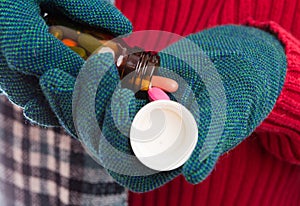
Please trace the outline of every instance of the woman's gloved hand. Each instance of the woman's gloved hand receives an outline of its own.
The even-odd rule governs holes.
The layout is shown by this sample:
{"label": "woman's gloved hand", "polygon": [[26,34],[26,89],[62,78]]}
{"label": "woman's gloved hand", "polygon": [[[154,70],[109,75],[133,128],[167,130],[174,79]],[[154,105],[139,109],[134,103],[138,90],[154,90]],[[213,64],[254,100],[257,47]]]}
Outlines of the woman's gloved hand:
{"label": "woman's gloved hand", "polygon": [[[131,190],[140,192],[152,190],[162,185],[182,173],[188,181],[194,184],[201,182],[210,174],[219,156],[233,148],[253,132],[256,127],[264,120],[271,111],[282,88],[287,66],[284,48],[274,35],[252,27],[228,25],[213,28],[186,37],[196,44],[209,58],[216,70],[224,90],[220,91],[216,87],[215,92],[209,83],[216,80],[216,76],[210,74],[210,69],[201,63],[201,56],[198,60],[202,75],[200,75],[184,61],[169,53],[183,53],[193,56],[189,51],[191,47],[186,46],[179,41],[160,53],[161,65],[180,76],[189,86],[195,98],[198,108],[187,107],[194,115],[198,128],[198,143],[189,160],[180,168],[166,172],[154,172],[148,175],[137,176],[129,173],[129,169],[136,170],[147,168],[133,158],[131,163],[123,158],[123,155],[113,156],[114,148],[122,154],[133,155],[128,137],[131,121],[120,121],[128,114],[130,120],[132,120],[138,111],[148,101],[135,99],[134,95],[130,90],[117,88],[119,78],[117,70],[113,63],[112,55],[108,53],[95,56],[93,61],[87,62],[82,69],[89,68],[99,68],[106,74],[95,91],[90,91],[95,93],[95,104],[91,111],[95,111],[98,122],[102,131],[102,135],[95,134],[97,138],[90,141],[82,141],[88,149],[107,169],[109,173],[121,184]],[[72,97],[76,79],[70,71],[55,68],[44,73],[40,80],[41,87],[53,110],[66,130],[73,136],[77,137],[73,121],[72,110]],[[86,126],[85,134],[93,134],[94,130],[89,127],[90,118],[93,114],[85,114],[86,111],[77,111],[79,115],[87,118],[75,126]],[[217,99],[224,98],[226,104],[222,111],[212,107],[213,105],[211,94]],[[114,91],[120,101],[125,98],[129,104],[117,106],[118,109],[111,109],[117,101],[112,104]],[[89,108],[88,92],[81,92],[80,101]],[[183,102],[188,99],[191,92],[181,91],[182,96],[175,101]],[[75,88],[80,89],[88,89],[98,81],[93,81]],[[100,147],[104,135],[112,147]],[[202,150],[205,144],[210,151],[203,160]],[[224,119],[222,126],[213,121],[213,116]],[[105,161],[114,163],[117,168],[111,169],[110,165],[106,165]],[[212,142],[213,135],[218,135],[216,144]]]}
{"label": "woman's gloved hand", "polygon": [[48,32],[48,27],[40,14],[41,7],[52,9],[58,9],[76,22],[89,24],[89,25],[107,30],[116,35],[125,34],[131,32],[132,28],[131,23],[112,5],[104,0],[9,0],[1,2],[0,7],[1,14],[0,17],[0,87],[12,102],[24,108],[24,115],[32,121],[41,125],[52,126],[59,126],[58,120],[52,111],[39,86],[39,77],[50,69],[57,69],[66,72],[72,76],[76,77],[84,61],[75,53],[65,46],[58,40]]}

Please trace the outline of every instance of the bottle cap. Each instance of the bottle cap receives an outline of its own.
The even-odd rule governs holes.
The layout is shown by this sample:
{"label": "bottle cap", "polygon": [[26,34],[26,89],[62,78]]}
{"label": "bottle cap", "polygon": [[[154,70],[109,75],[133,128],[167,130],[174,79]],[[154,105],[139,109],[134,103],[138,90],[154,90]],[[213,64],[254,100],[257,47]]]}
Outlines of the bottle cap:
{"label": "bottle cap", "polygon": [[188,160],[196,145],[198,138],[198,130],[196,122],[190,111],[181,104],[174,101],[166,100],[158,100],[149,103],[139,110],[133,120],[130,132],[130,141],[132,149],[137,158],[146,166],[152,169],[160,171],[167,171],[175,169],[181,166]]}

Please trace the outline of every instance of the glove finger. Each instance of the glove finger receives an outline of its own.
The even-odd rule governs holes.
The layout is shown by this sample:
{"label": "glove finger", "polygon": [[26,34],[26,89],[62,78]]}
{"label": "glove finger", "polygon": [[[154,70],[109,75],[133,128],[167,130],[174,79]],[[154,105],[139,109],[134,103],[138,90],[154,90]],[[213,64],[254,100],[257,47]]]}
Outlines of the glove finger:
{"label": "glove finger", "polygon": [[60,126],[59,122],[53,111],[52,111],[50,106],[46,100],[44,96],[38,96],[25,104],[23,113],[25,117],[31,121],[33,123],[43,126],[51,127],[56,126],[56,127]]}
{"label": "glove finger", "polygon": [[53,3],[55,7],[59,8],[62,12],[75,21],[81,23],[86,23],[92,26],[100,28],[108,31],[116,36],[129,33],[132,31],[132,26],[130,22],[115,6],[108,2],[104,0],[87,0],[83,1],[73,0],[54,0]]}
{"label": "glove finger", "polygon": [[15,71],[10,70],[7,65],[5,60],[4,60],[3,56],[0,56],[0,78],[1,76],[0,82],[1,90],[6,91],[6,95],[11,101],[19,106],[24,107],[24,114],[26,118],[33,122],[43,126],[59,126],[58,121],[54,114],[45,100],[42,101],[41,99],[44,99],[44,95],[40,90],[40,85],[39,87],[38,79],[34,76],[28,76]]}
{"label": "glove finger", "polygon": [[[89,105],[84,108],[86,113],[92,114],[96,113],[96,118],[100,126],[102,126],[105,113],[107,105],[116,87],[120,80],[119,74],[114,62],[112,54],[108,53],[102,53],[96,55],[92,57],[86,62],[82,68],[80,73],[77,78],[76,87],[74,93],[74,101],[78,102],[76,107],[80,107],[82,105]],[[86,109],[91,107],[95,107],[90,110],[86,110]]]}
{"label": "glove finger", "polygon": [[52,68],[60,68],[64,71],[74,76],[76,76],[81,66],[84,62],[82,58],[63,44],[48,32],[48,27],[42,18],[39,14],[39,7],[33,0],[20,3],[19,1],[12,1],[1,3],[0,27],[1,27],[0,35],[1,49],[3,54],[9,67],[14,70],[29,75],[41,76],[46,71]]}
{"label": "glove finger", "polygon": [[[40,79],[40,83],[42,90],[46,97],[53,111],[59,119],[60,123],[73,137],[77,137],[73,121],[72,111],[73,91],[74,93],[74,104],[84,104],[83,110],[78,111],[83,113],[82,116],[86,116],[88,113],[87,109],[90,109],[93,114],[95,113],[100,125],[102,124],[106,105],[113,92],[115,87],[119,80],[119,75],[117,69],[115,68],[113,58],[111,54],[99,54],[94,56],[86,63],[82,69],[82,71],[77,78],[77,83],[75,78],[67,73],[57,69],[53,69],[46,72]],[[91,95],[95,94],[94,99],[91,99]],[[95,106],[94,108],[90,108],[89,105]],[[88,118],[93,115],[88,115]],[[76,81],[76,87],[74,86]],[[78,106],[75,106],[76,109]]]}
{"label": "glove finger", "polygon": [[205,179],[212,171],[221,153],[218,149],[215,149],[205,160],[199,161],[199,155],[196,160],[191,157],[187,163],[183,166],[182,172],[184,176],[187,181],[193,184],[197,184]]}
{"label": "glove finger", "polygon": [[40,84],[43,92],[50,105],[51,108],[57,117],[60,123],[67,131],[71,135],[76,138],[75,128],[72,119],[72,96],[74,88],[75,81],[76,79],[67,73],[62,71],[58,69],[51,69],[41,76],[40,80]]}
{"label": "glove finger", "polygon": [[[5,60],[1,54],[1,50],[0,53],[0,84],[1,90],[5,91],[6,94],[11,101],[18,105],[22,107],[24,107],[26,103],[36,96],[37,96],[38,92],[35,90],[39,87],[37,78],[33,76],[27,76],[18,72],[13,71],[10,69],[8,67]],[[42,93],[39,94],[42,95]]]}

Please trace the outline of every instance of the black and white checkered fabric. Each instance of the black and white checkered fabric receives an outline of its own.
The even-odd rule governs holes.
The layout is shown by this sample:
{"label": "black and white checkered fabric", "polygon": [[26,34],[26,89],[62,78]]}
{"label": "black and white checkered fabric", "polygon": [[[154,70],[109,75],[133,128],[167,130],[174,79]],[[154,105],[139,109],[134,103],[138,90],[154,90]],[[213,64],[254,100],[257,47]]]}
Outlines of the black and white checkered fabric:
{"label": "black and white checkered fabric", "polygon": [[104,169],[93,160],[84,150],[80,143],[69,136],[59,129],[47,129],[34,126],[27,122],[22,115],[22,110],[11,103],[4,96],[0,95],[0,206],[13,205],[41,205],[45,206],[74,205],[95,205],[99,206],[103,205],[116,206],[127,205],[127,191],[116,183],[107,174]]}

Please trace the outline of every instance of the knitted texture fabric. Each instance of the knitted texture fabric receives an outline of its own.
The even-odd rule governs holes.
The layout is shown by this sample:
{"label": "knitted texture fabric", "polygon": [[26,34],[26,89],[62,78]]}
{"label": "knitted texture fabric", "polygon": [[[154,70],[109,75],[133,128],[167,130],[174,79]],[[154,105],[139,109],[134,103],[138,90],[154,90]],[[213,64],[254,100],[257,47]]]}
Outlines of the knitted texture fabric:
{"label": "knitted texture fabric", "polygon": [[[220,125],[211,125],[213,110],[210,95],[223,96],[217,91],[210,93],[207,82],[212,81],[217,77],[210,75],[210,70],[202,64],[201,57],[195,63],[197,68],[204,72],[201,76],[185,62],[168,53],[184,53],[191,56],[196,55],[188,52],[192,49],[179,41],[160,53],[162,67],[166,68],[178,75],[188,84],[187,90],[191,89],[198,107],[185,105],[193,113],[197,123],[199,136],[197,146],[189,160],[180,168],[167,172],[157,172],[153,174],[141,176],[124,175],[131,166],[120,158],[116,166],[125,173],[112,171],[105,165],[112,176],[122,185],[133,191],[143,192],[157,188],[182,173],[188,181],[194,184],[199,183],[207,177],[213,168],[219,156],[231,149],[252,133],[255,128],[262,122],[271,111],[280,92],[284,81],[286,66],[286,61],[284,49],[276,37],[264,31],[251,27],[229,25],[212,28],[186,37],[201,49],[211,61],[221,79],[225,94],[226,102],[226,110],[217,112],[225,112],[224,127],[216,145],[207,137],[209,132],[214,136],[218,133]],[[146,100],[136,99],[130,90],[118,88],[118,72],[113,63],[112,54],[99,54],[94,57],[81,68],[99,68],[99,72],[106,73],[97,90],[95,101],[95,109],[98,122],[102,129],[102,133],[113,147],[122,153],[133,155],[128,138],[120,131],[115,122],[116,117],[123,123],[122,126],[129,135],[130,122],[122,122],[123,111],[112,109],[111,98],[116,90],[121,103],[123,98],[129,100],[130,104],[125,105],[131,120],[142,106],[146,104]],[[41,87],[49,102],[52,109],[68,132],[73,136],[77,136],[72,119],[72,96],[76,79],[65,71],[54,69],[47,71],[40,79]],[[105,158],[109,158],[109,150],[101,151],[99,145],[85,144],[94,157],[101,161]],[[180,99],[173,98],[177,95],[171,96],[173,100],[183,102],[190,97],[191,92],[182,91]],[[203,160],[201,156],[201,150],[206,142],[210,152]],[[93,114],[84,115],[84,111],[79,111],[79,116],[83,115],[87,116],[86,121],[79,123],[83,126],[92,120],[87,118]],[[88,97],[88,93],[83,92],[80,97],[83,101]],[[90,88],[95,82],[86,82],[85,87]],[[168,74],[163,70],[159,73],[164,76]],[[138,168],[146,167],[139,163]]]}
{"label": "knitted texture fabric", "polygon": [[52,126],[58,126],[60,125],[43,94],[39,85],[39,77],[48,70],[55,68],[66,72],[75,77],[76,77],[80,68],[84,62],[77,54],[65,46],[58,40],[48,32],[48,27],[43,19],[40,15],[40,6],[60,10],[76,22],[88,24],[95,27],[105,29],[116,35],[128,33],[132,30],[131,23],[109,2],[102,0],[84,0],[80,1],[70,0],[55,0],[47,1],[41,0],[37,1],[33,0],[29,0],[23,1],[19,0],[13,1],[1,1],[0,8],[0,87],[5,93],[11,101],[23,108],[25,116],[33,122],[41,125]]}
{"label": "knitted texture fabric", "polygon": [[[208,82],[203,85],[203,81],[196,80],[192,76],[188,82],[194,82],[190,85],[195,93],[196,98],[200,107],[200,120],[198,124],[199,140],[196,148],[189,160],[183,167],[183,174],[188,181],[195,184],[205,179],[213,168],[219,156],[231,149],[252,133],[255,129],[271,111],[280,92],[284,81],[286,70],[286,58],[283,47],[275,36],[252,27],[234,26],[222,26],[207,30],[196,35],[192,35],[187,37],[198,45],[204,53],[208,55],[219,74],[226,94],[226,118],[221,138],[216,146],[205,160],[201,160],[201,149],[205,141],[210,141],[210,138],[217,134],[220,126],[218,122],[212,124],[212,117],[213,105],[211,95],[221,96],[218,89],[215,84],[214,92],[208,93],[209,82],[213,82],[214,76],[208,76]],[[188,66],[184,63],[176,61],[173,57],[161,55],[165,67],[179,68],[176,73],[181,74],[188,70]],[[170,47],[173,49],[182,50],[182,47]],[[219,109],[216,113],[222,113]],[[211,71],[206,72],[204,67],[204,74]],[[207,132],[211,132],[211,137]],[[189,47],[184,50],[188,51]]]}
{"label": "knitted texture fabric", "polygon": [[300,144],[299,137],[300,139],[299,127],[300,123],[299,119],[300,109],[299,83],[300,57],[300,41],[276,23],[274,22],[260,22],[252,20],[248,20],[248,25],[254,26],[267,31],[274,33],[284,45],[287,58],[288,68],[286,77],[282,91],[277,100],[274,108],[272,111],[259,127],[255,131],[255,133],[261,136],[260,141],[268,151],[279,159],[290,163],[300,165],[300,153],[299,148]]}

